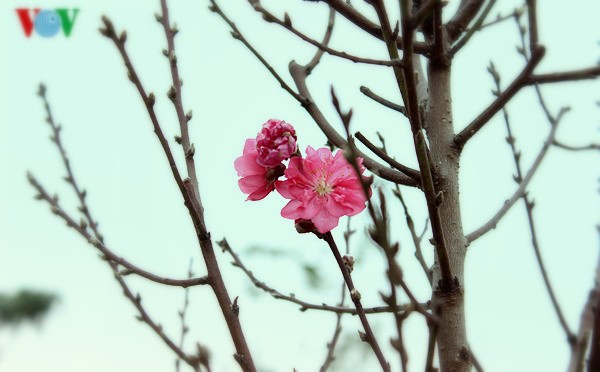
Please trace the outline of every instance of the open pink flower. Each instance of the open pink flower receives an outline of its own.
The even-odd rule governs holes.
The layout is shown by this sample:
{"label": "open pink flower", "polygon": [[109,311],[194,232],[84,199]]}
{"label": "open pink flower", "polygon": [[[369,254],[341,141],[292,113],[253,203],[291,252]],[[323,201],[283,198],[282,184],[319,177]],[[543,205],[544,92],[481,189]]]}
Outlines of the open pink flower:
{"label": "open pink flower", "polygon": [[267,196],[270,192],[274,190],[274,182],[283,174],[285,167],[283,164],[279,164],[272,168],[268,168],[258,164],[257,161],[258,153],[255,139],[247,139],[243,151],[243,155],[235,160],[234,166],[239,176],[242,177],[238,182],[241,191],[249,195],[246,200],[256,201],[262,199]]}
{"label": "open pink flower", "polygon": [[297,138],[293,126],[285,121],[270,119],[263,126],[256,138],[256,144],[258,155],[257,160],[258,164],[267,167],[275,167],[283,161],[289,159],[297,150],[296,142]]}
{"label": "open pink flower", "polygon": [[[320,233],[325,233],[337,226],[340,217],[356,215],[364,209],[366,200],[360,181],[353,167],[347,162],[341,149],[334,156],[328,148],[322,148],[315,150],[308,145],[306,152],[306,158],[293,157],[285,171],[286,180],[276,182],[276,189],[283,197],[290,200],[280,213],[283,217],[295,220],[299,219],[310,220]],[[361,158],[357,158],[362,173],[364,169]]]}

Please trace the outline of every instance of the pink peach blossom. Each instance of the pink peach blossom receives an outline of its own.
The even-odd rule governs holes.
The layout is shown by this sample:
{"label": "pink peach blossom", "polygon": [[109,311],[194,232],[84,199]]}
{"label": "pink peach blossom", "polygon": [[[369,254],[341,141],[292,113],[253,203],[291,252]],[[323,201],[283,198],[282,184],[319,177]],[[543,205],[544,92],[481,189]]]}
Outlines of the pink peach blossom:
{"label": "pink peach blossom", "polygon": [[289,159],[297,150],[296,142],[297,138],[293,126],[285,121],[270,119],[263,126],[256,138],[256,144],[258,155],[257,160],[258,164],[267,167],[275,167],[283,161]]}
{"label": "pink peach blossom", "polygon": [[[337,151],[335,155],[327,148],[314,149],[308,145],[306,152],[306,158],[292,157],[288,167],[285,171],[286,180],[275,182],[276,190],[285,198],[290,200],[280,213],[283,217],[296,220],[310,220],[320,233],[325,233],[337,226],[340,217],[356,215],[364,209],[366,200],[361,183],[353,167],[349,164],[341,150]],[[357,158],[361,173],[365,170],[362,164],[362,158]]]}
{"label": "pink peach blossom", "polygon": [[238,182],[241,191],[249,195],[246,200],[256,201],[262,199],[267,196],[270,192],[274,190],[274,182],[282,175],[285,168],[284,164],[279,164],[274,167],[268,168],[257,163],[258,153],[255,139],[247,139],[243,151],[243,155],[237,158],[233,164],[239,176],[242,177]]}

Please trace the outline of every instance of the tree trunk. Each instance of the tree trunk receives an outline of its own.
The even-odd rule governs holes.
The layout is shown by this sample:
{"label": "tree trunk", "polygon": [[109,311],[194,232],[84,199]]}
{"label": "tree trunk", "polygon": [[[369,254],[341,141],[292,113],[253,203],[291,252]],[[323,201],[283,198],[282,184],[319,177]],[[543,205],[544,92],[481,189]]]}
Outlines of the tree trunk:
{"label": "tree trunk", "polygon": [[448,293],[442,293],[439,289],[440,272],[437,260],[434,266],[432,307],[440,318],[437,340],[440,368],[442,372],[470,371],[471,367],[470,355],[467,344],[464,305],[464,265],[467,243],[463,232],[459,196],[459,167],[460,153],[453,145],[454,130],[452,118],[451,91],[450,87],[451,73],[450,63],[439,65],[430,61],[428,68],[429,98],[425,118],[425,128],[429,140],[431,161],[437,193],[443,193],[442,202],[439,207],[439,211],[448,252],[452,275],[460,286]]}

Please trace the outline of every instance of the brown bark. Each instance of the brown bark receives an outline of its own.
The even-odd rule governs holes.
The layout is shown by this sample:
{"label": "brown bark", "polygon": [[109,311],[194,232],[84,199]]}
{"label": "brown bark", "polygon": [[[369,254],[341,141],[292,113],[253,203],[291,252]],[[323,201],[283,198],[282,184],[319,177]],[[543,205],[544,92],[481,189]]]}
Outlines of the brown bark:
{"label": "brown bark", "polygon": [[451,76],[450,64],[444,65],[430,63],[428,69],[429,92],[430,96],[425,119],[425,126],[429,140],[431,157],[437,193],[443,193],[443,200],[438,209],[440,215],[449,257],[451,271],[458,285],[450,292],[442,293],[437,285],[442,277],[437,259],[434,266],[432,307],[440,317],[437,338],[438,352],[441,371],[446,372],[470,371],[471,367],[467,345],[464,306],[464,265],[467,243],[463,233],[459,197],[459,167],[460,153],[453,143],[454,132],[453,128],[450,84]]}

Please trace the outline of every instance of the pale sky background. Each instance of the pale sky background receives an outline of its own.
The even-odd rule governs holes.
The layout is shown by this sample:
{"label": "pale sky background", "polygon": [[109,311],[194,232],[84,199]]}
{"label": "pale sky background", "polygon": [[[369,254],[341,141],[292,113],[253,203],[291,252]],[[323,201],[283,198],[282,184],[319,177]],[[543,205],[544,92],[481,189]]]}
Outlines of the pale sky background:
{"label": "pale sky background", "polygon": [[[165,95],[170,85],[168,63],[160,51],[166,46],[162,29],[154,20],[159,1],[5,1],[0,2],[0,44],[4,61],[0,73],[0,222],[0,292],[10,292],[26,287],[57,293],[61,299],[41,326],[26,326],[15,330],[0,327],[0,371],[13,372],[173,371],[174,356],[148,328],[134,319],[135,309],[122,295],[109,270],[92,247],[50,213],[47,206],[35,200],[24,175],[29,169],[74,212],[75,201],[68,186],[61,179],[65,172],[49,137],[42,104],[35,95],[39,82],[45,81],[56,120],[63,125],[63,139],[80,184],[88,190],[89,202],[111,249],[140,266],[166,276],[185,277],[189,260],[194,257],[196,275],[205,274],[193,229],[143,106],[112,43],[97,32],[102,14],[110,15],[118,29],[128,29],[128,50],[147,90],[156,92],[158,116],[169,139],[178,132],[175,112]],[[339,300],[340,274],[325,244],[312,236],[296,234],[292,223],[278,214],[285,201],[275,194],[258,203],[244,202],[233,166],[246,138],[253,137],[267,118],[285,119],[296,127],[301,148],[322,146],[326,141],[306,112],[284,91],[242,44],[231,38],[225,22],[207,10],[208,1],[171,1],[171,19],[179,25],[177,48],[186,111],[193,108],[191,127],[207,220],[214,240],[225,236],[259,278],[275,288],[313,302],[334,304]],[[497,228],[471,246],[466,264],[466,305],[469,342],[486,371],[563,371],[570,353],[535,264],[523,205],[519,202]],[[598,254],[596,224],[598,220],[598,153],[570,153],[554,147],[530,186],[541,246],[551,278],[572,330],[578,327],[581,310],[591,287]],[[252,290],[248,279],[219,251],[218,255],[231,296],[240,296],[241,321],[257,363],[263,371],[318,371],[334,327],[335,315],[316,311],[298,312],[298,307]],[[344,106],[354,108],[353,127],[374,140],[376,129],[383,132],[395,157],[412,166],[416,165],[406,119],[375,104],[358,91],[361,84],[388,98],[398,99],[390,69],[374,66],[361,66],[326,56],[308,83],[329,119],[342,129],[328,97],[332,82]],[[462,213],[467,234],[485,222],[515,190],[513,162],[499,114],[465,149],[461,170]],[[493,99],[486,65],[493,60],[507,85],[524,64],[515,47],[520,40],[513,21],[479,33],[453,62],[453,100],[455,125],[461,129]],[[537,72],[572,69],[593,66],[600,57],[597,26],[600,1],[581,0],[572,2],[539,1],[540,40],[549,49]],[[221,6],[288,82],[287,65],[292,58],[305,64],[315,51],[284,30],[263,22],[244,0],[221,1]],[[598,81],[542,87],[553,113],[565,104],[573,107],[558,131],[559,140],[576,145],[598,142]],[[192,351],[196,340],[211,348],[213,371],[237,371],[234,350],[214,297],[206,287],[192,288],[186,349]],[[530,89],[519,94],[508,106],[525,168],[529,166],[550,129]],[[367,307],[382,304],[377,291],[386,291],[383,257],[364,235],[365,215],[352,221],[358,231],[351,244],[358,261],[353,275]],[[71,38],[24,38],[14,7],[81,8]],[[141,292],[146,308],[172,338],[179,339],[178,315],[185,291],[128,277],[132,290]],[[395,237],[402,243],[401,263],[408,283],[424,302],[431,293],[416,260],[399,203],[389,198]],[[279,16],[287,9],[295,25],[320,39],[326,23],[327,6],[296,0],[263,2]],[[385,47],[338,16],[332,44],[336,49],[385,59]],[[413,316],[403,332],[410,355],[410,370],[423,370],[427,335],[422,318]],[[355,348],[337,357],[338,370],[364,371],[377,370],[376,358]],[[394,333],[390,317],[375,315],[370,318],[378,338],[395,370],[399,364],[387,341]],[[404,189],[419,230],[425,218],[425,205],[421,193]],[[317,291],[308,286],[298,260],[317,266],[324,282]],[[253,245],[293,252],[288,258],[243,254]],[[343,334],[354,338],[360,326],[356,318],[345,316]],[[503,0],[491,14],[507,13],[520,2]],[[360,0],[354,2],[374,20],[374,15]],[[431,262],[431,247],[425,243],[426,257]],[[340,243],[344,229],[333,230]],[[172,140],[180,165],[183,157]]]}

